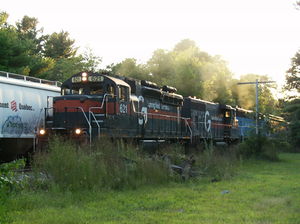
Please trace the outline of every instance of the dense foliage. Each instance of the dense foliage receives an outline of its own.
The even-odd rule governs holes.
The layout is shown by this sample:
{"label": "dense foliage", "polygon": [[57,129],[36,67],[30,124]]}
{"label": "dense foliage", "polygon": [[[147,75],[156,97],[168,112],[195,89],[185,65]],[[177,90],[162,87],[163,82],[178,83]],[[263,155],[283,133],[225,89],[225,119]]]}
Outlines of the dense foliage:
{"label": "dense foliage", "polygon": [[300,92],[300,52],[299,50],[291,60],[291,66],[289,70],[287,71],[286,80],[286,84],[285,88],[290,91],[294,91],[294,95],[290,96],[289,99],[286,100],[285,105],[285,110],[287,119],[289,122],[289,132],[290,142],[292,142],[300,151],[300,100],[299,96]]}
{"label": "dense foliage", "polygon": [[101,60],[100,58],[93,55],[90,49],[82,54],[77,54],[77,49],[74,45],[76,40],[71,39],[68,32],[63,31],[59,32],[55,32],[49,35],[43,35],[43,28],[38,28],[38,19],[33,17],[25,16],[14,26],[7,23],[8,14],[0,11],[0,70],[43,78],[61,81],[63,81],[73,74],[85,70],[94,70]]}
{"label": "dense foliage", "polygon": [[[289,123],[289,139],[292,144],[293,144],[297,151],[300,151],[300,50],[298,50],[295,55],[291,60],[291,65],[287,72],[286,77],[286,81],[285,90],[289,91],[293,91],[293,94],[290,94],[285,101],[283,106],[286,118]],[[299,9],[300,11],[300,1],[296,2],[297,9]]]}
{"label": "dense foliage", "polygon": [[[160,85],[170,85],[178,88],[178,93],[187,96],[193,96],[210,101],[233,105],[237,105],[244,108],[253,110],[255,106],[255,85],[237,85],[238,82],[261,80],[269,80],[269,77],[252,74],[243,75],[239,80],[233,78],[233,75],[228,68],[226,62],[219,56],[213,56],[201,50],[193,40],[185,39],[178,43],[171,51],[160,49],[154,51],[152,56],[146,64],[138,64],[136,59],[126,59],[119,63],[107,67],[112,73],[140,79],[146,79],[155,82]],[[260,92],[260,112],[265,113],[274,113],[277,109],[277,102],[274,98],[270,88],[273,86],[267,85],[261,85],[259,90]]]}

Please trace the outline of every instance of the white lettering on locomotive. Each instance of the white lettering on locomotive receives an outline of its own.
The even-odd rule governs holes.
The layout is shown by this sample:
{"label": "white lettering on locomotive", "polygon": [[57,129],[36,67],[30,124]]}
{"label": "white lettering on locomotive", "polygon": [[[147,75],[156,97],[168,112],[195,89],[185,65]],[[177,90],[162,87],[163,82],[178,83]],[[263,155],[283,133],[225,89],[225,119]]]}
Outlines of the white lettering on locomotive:
{"label": "white lettering on locomotive", "polygon": [[122,103],[120,105],[120,113],[127,114],[128,113],[127,106],[126,104]]}
{"label": "white lettering on locomotive", "polygon": [[209,111],[206,111],[205,116],[205,123],[204,121],[205,126],[205,130],[208,132],[210,132],[211,128],[211,120],[210,116]]}

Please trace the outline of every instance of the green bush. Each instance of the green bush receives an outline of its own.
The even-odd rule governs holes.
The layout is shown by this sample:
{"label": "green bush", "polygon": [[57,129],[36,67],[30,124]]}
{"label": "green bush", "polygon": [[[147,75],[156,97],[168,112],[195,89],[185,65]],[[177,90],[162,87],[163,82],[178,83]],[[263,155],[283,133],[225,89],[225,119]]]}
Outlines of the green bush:
{"label": "green bush", "polygon": [[239,153],[242,157],[247,159],[250,158],[263,159],[273,161],[277,161],[279,160],[278,153],[279,150],[275,140],[274,140],[262,135],[252,135],[247,139],[239,145]]}
{"label": "green bush", "polygon": [[21,160],[17,160],[7,163],[0,164],[0,200],[6,195],[10,192],[15,191],[17,191],[25,187],[26,181],[24,178],[20,178],[18,173],[16,172],[24,168],[26,163],[24,159],[19,159]]}

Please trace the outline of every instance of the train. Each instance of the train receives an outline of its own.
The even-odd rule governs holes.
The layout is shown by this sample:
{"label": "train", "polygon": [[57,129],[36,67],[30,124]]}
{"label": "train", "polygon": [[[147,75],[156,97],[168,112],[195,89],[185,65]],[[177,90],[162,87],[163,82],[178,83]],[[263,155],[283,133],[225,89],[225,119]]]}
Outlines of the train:
{"label": "train", "polygon": [[17,74],[0,71],[0,162],[10,161],[16,158],[16,157],[26,155],[28,151],[33,151],[36,145],[37,129],[44,123],[43,108],[50,104],[50,97],[62,95],[61,94],[60,82],[46,80]]}
{"label": "train", "polygon": [[[51,103],[44,108],[44,122],[38,133],[38,141],[41,148],[47,142],[51,136],[59,135],[82,142],[92,144],[95,139],[106,137],[113,139],[121,139],[135,141],[145,144],[165,142],[179,142],[191,145],[197,145],[204,141],[229,144],[245,139],[255,130],[255,115],[252,111],[237,107],[216,103],[178,94],[176,88],[167,85],[159,86],[155,83],[145,80],[139,80],[131,78],[103,73],[87,72],[80,72],[72,76],[61,84],[61,96],[52,96]],[[265,126],[268,119],[273,121],[273,125],[285,121],[281,118],[275,116],[267,118],[261,115],[259,121],[260,131]]]}

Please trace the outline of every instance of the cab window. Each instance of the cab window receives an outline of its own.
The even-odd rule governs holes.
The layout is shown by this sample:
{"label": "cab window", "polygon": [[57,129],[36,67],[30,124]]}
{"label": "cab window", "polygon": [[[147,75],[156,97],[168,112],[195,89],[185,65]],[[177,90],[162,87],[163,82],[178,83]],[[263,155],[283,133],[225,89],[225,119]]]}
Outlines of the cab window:
{"label": "cab window", "polygon": [[225,111],[225,117],[228,118],[230,117],[230,111]]}
{"label": "cab window", "polygon": [[83,88],[79,88],[79,95],[83,95],[84,93],[84,89]]}
{"label": "cab window", "polygon": [[111,97],[114,97],[115,95],[115,90],[114,86],[110,85],[108,85],[107,88],[107,94],[111,95]]}
{"label": "cab window", "polygon": [[72,91],[72,94],[79,94],[79,90],[77,89],[72,89],[71,93]]}
{"label": "cab window", "polygon": [[63,88],[61,94],[62,95],[67,95],[71,94],[71,90],[68,88]]}
{"label": "cab window", "polygon": [[127,101],[128,99],[127,94],[128,96],[128,91],[127,87],[123,86],[119,86],[119,99],[122,100]]}
{"label": "cab window", "polygon": [[103,95],[104,93],[103,88],[99,86],[98,87],[94,87],[90,89],[90,94],[93,95]]}

